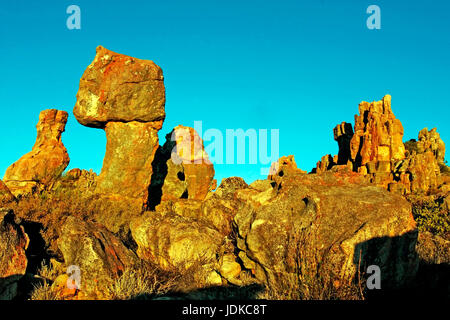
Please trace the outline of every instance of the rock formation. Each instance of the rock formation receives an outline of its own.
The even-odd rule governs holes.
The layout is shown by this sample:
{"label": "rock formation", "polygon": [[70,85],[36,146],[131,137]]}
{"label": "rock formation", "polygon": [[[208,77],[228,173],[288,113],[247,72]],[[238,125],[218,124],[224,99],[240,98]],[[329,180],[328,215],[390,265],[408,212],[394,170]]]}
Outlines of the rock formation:
{"label": "rock formation", "polygon": [[412,140],[402,144],[403,130],[401,122],[395,118],[391,108],[391,97],[387,94],[381,101],[369,103],[361,102],[359,106],[359,115],[355,115],[355,128],[354,133],[349,124],[344,122],[334,128],[334,137],[339,145],[339,154],[333,157],[329,155],[324,156],[313,171],[319,174],[341,166],[346,165],[365,176],[369,182],[384,187],[390,191],[405,195],[414,192],[426,193],[432,190],[440,188],[444,183],[441,176],[440,167],[444,166],[445,150],[445,145],[435,128],[429,131],[426,127],[419,132],[419,141]]}
{"label": "rock formation", "polygon": [[444,164],[445,156],[445,145],[443,141],[440,137],[439,132],[438,134],[435,127],[429,131],[426,127],[419,132],[417,145],[417,149],[418,153],[424,153],[427,151],[431,151],[436,159],[437,163],[441,165]]}
{"label": "rock formation", "polygon": [[154,208],[160,201],[181,199],[204,200],[209,191],[216,188],[216,180],[213,179],[215,172],[213,164],[209,161],[208,156],[204,149],[203,141],[196,131],[192,128],[179,125],[166,135],[166,141],[164,145],[158,149],[153,166],[154,172],[150,189],[150,196],[155,198],[150,199],[149,207]]}
{"label": "rock formation", "polygon": [[157,211],[144,214],[144,216],[134,219],[131,223],[131,227],[132,235],[138,246],[137,254],[143,259],[158,265],[165,270],[173,270],[176,268],[187,269],[192,267],[196,264],[201,266],[200,270],[196,270],[196,277],[203,277],[203,279],[198,279],[200,283],[206,283],[210,285],[221,285],[222,281],[219,275],[214,269],[217,260],[216,256],[224,239],[217,231],[200,222],[171,213],[162,213]]}
{"label": "rock formation", "polygon": [[109,195],[117,195],[139,200],[144,205],[147,201],[152,172],[152,162],[159,143],[157,133],[161,129],[165,114],[165,95],[164,80],[161,68],[151,61],[138,59],[128,56],[116,53],[99,46],[94,60],[88,67],[81,78],[76,104],[73,111],[76,118],[80,123],[86,126],[105,129],[107,141],[106,152],[101,173],[97,180],[97,192]]}
{"label": "rock formation", "polygon": [[357,170],[369,163],[374,163],[385,162],[387,166],[383,166],[386,170],[390,169],[390,161],[404,159],[405,155],[405,149],[402,141],[403,135],[403,127],[400,121],[396,119],[391,109],[391,96],[387,95],[380,101],[369,103],[364,101],[359,104],[359,115],[355,115],[355,132],[350,142],[351,158],[354,163],[354,169]]}
{"label": "rock formation", "polygon": [[[327,172],[321,175],[310,175],[296,174],[281,178],[281,188],[268,185],[265,196],[260,195],[265,191],[252,192],[253,201],[247,200],[237,213],[234,219],[237,235],[237,245],[240,251],[239,256],[247,269],[251,269],[259,281],[273,288],[278,288],[284,283],[295,283],[298,264],[312,268],[302,272],[314,272],[319,264],[323,267],[321,277],[331,277],[342,284],[354,280],[359,267],[366,267],[371,264],[377,264],[381,269],[383,287],[403,285],[411,279],[417,270],[418,260],[414,252],[417,235],[410,204],[399,196],[390,193],[380,188],[361,183],[359,174],[351,172],[343,173]],[[238,198],[249,190],[239,190]]]}
{"label": "rock formation", "polygon": [[62,253],[64,258],[65,267],[74,266],[78,267],[81,273],[80,290],[83,297],[90,299],[101,299],[107,297],[107,292],[105,291],[118,276],[123,273],[126,268],[130,267],[137,262],[137,258],[134,253],[125,247],[123,243],[104,227],[99,224],[91,222],[86,222],[70,215],[61,227],[61,234],[58,240],[58,246]]}
{"label": "rock formation", "polygon": [[16,297],[18,293],[18,282],[25,274],[27,268],[28,262],[26,255],[26,251],[29,244],[29,239],[22,226],[19,225],[15,216],[12,210],[0,209],[0,300],[10,300]]}
{"label": "rock formation", "polygon": [[0,207],[10,202],[15,200],[15,198],[8,188],[3,182],[4,181],[0,180]]}
{"label": "rock formation", "polygon": [[68,112],[52,109],[41,111],[39,117],[39,121],[37,125],[37,138],[31,152],[24,155],[7,169],[3,180],[8,187],[15,196],[30,193],[39,185],[48,186],[56,180],[66,168],[70,161],[68,153],[61,140],[61,136],[64,131],[68,116]]}

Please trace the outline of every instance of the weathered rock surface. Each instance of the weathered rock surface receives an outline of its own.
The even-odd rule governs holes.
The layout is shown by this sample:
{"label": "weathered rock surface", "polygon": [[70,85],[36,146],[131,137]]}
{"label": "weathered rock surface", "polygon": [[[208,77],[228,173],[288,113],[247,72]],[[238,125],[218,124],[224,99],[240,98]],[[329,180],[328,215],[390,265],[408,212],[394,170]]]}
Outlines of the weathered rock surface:
{"label": "weathered rock surface", "polygon": [[116,53],[99,46],[94,60],[86,70],[81,79],[74,112],[76,119],[83,125],[105,129],[107,141],[106,152],[101,173],[97,180],[96,192],[109,196],[124,197],[135,199],[145,205],[148,201],[148,190],[151,182],[152,170],[152,163],[159,144],[157,132],[161,129],[165,116],[165,92],[162,71],[158,66],[151,61],[139,59]]}
{"label": "weathered rock surface", "polygon": [[84,298],[93,299],[102,299],[108,295],[105,291],[118,276],[128,267],[132,266],[138,260],[134,253],[126,248],[123,243],[104,227],[99,224],[91,222],[86,222],[75,217],[69,216],[62,226],[58,246],[62,253],[64,258],[64,263],[66,267],[73,265],[79,267],[81,274],[81,284],[80,293]]}
{"label": "weathered rock surface", "polygon": [[29,244],[29,239],[22,226],[19,225],[12,210],[0,209],[0,300],[10,300],[16,297],[18,293],[18,282],[25,274],[27,268],[28,262],[26,255],[26,250]]}
{"label": "weathered rock surface", "polygon": [[364,101],[359,104],[359,115],[355,115],[355,131],[350,143],[351,157],[357,168],[365,165],[370,162],[389,162],[392,160],[402,160],[405,156],[405,149],[402,141],[403,135],[403,127],[401,123],[394,115],[391,108],[391,96],[387,95],[380,101],[369,103]]}
{"label": "weathered rock surface", "polygon": [[54,182],[66,168],[70,161],[68,153],[61,140],[61,136],[64,131],[68,116],[68,112],[52,109],[41,111],[39,117],[39,121],[37,125],[37,138],[31,152],[24,155],[7,169],[3,180],[10,190],[16,196],[32,192],[39,184],[47,186]]}
{"label": "weathered rock surface", "polygon": [[202,278],[200,282],[217,285],[221,283],[220,277],[214,270],[221,245],[224,241],[224,236],[217,231],[200,222],[168,212],[147,212],[141,217],[132,220],[130,225],[133,238],[138,246],[137,254],[142,259],[158,265],[164,270],[187,269],[197,264],[203,267],[197,272],[196,276]]}
{"label": "weathered rock surface", "polygon": [[279,158],[278,162],[274,162],[271,166],[269,172],[268,179],[278,182],[283,176],[289,176],[294,175],[298,173],[302,173],[306,174],[306,172],[298,168],[293,155],[285,156]]}
{"label": "weathered rock surface", "polygon": [[15,198],[14,196],[8,188],[3,182],[4,181],[0,180],[0,207],[15,200]]}
{"label": "weathered rock surface", "polygon": [[424,153],[427,151],[431,151],[439,164],[444,164],[445,158],[445,145],[443,141],[440,137],[439,132],[438,134],[435,127],[429,131],[426,127],[419,132],[417,145],[418,153]]}
{"label": "weathered rock surface", "polygon": [[350,144],[354,134],[353,129],[350,123],[343,122],[336,126],[333,130],[334,136],[334,140],[338,142],[339,150],[337,161],[335,161],[337,165],[346,165],[351,158]]}
{"label": "weathered rock surface", "polygon": [[[321,175],[306,175],[300,174],[282,178],[281,188],[275,187],[263,201],[249,201],[239,210],[234,219],[238,236],[237,245],[241,251],[239,255],[247,269],[251,269],[259,281],[273,287],[284,281],[295,281],[296,266],[299,261],[312,267],[315,256],[327,271],[333,270],[333,275],[323,273],[325,277],[329,276],[342,282],[351,281],[356,275],[358,265],[365,266],[376,263],[381,269],[383,286],[399,286],[405,284],[416,273],[418,260],[414,250],[417,236],[410,204],[399,196],[390,193],[380,188],[361,183],[361,175],[353,172],[328,172]],[[237,193],[248,193],[244,190]]]}
{"label": "weathered rock surface", "polygon": [[77,102],[73,111],[76,118],[82,125],[93,127],[104,128],[108,122],[114,121],[129,122],[133,121],[150,122],[164,120],[165,116],[165,92],[162,69],[152,61],[139,59],[116,53],[100,46],[96,49],[96,56],[93,62],[88,67],[81,78],[79,90],[77,94]]}
{"label": "weathered rock surface", "polygon": [[102,170],[97,179],[97,192],[104,194],[115,194],[137,199],[145,203],[148,197],[148,188],[151,182],[152,168],[152,162],[159,144],[157,132],[160,128],[159,126],[155,128],[155,123],[127,122],[129,123],[117,122],[110,122],[106,126],[107,145]]}
{"label": "weathered rock surface", "polygon": [[166,141],[164,145],[158,149],[153,166],[154,172],[150,189],[151,196],[156,197],[148,207],[154,208],[160,201],[181,199],[204,200],[209,191],[216,188],[216,181],[214,177],[215,172],[213,164],[209,161],[208,156],[204,149],[203,141],[196,131],[192,128],[179,125],[166,135]]}

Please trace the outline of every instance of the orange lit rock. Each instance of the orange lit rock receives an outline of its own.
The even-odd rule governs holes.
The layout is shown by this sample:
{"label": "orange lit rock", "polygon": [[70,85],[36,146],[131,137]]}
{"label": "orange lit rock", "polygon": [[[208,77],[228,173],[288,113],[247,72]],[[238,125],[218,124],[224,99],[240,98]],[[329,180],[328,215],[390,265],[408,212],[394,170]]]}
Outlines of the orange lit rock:
{"label": "orange lit rock", "polygon": [[76,118],[81,124],[92,127],[104,128],[107,123],[113,121],[119,121],[128,122],[133,121],[148,122],[164,120],[165,116],[165,97],[164,78],[161,68],[151,61],[138,59],[111,51],[99,45],[96,51],[95,60],[88,66],[81,79],[76,104],[73,111]]}
{"label": "orange lit rock", "polygon": [[41,111],[39,117],[39,121],[37,125],[37,138],[31,152],[24,155],[7,169],[3,180],[8,187],[15,196],[30,193],[40,184],[46,186],[50,185],[58,178],[68,165],[70,160],[66,149],[61,140],[61,136],[64,131],[68,116],[68,112],[52,109]]}

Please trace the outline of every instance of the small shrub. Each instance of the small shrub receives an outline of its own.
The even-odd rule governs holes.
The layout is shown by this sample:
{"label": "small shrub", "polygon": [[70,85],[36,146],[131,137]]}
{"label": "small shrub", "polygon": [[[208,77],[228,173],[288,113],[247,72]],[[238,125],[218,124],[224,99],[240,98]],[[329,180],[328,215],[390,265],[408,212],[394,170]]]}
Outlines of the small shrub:
{"label": "small shrub", "polygon": [[413,216],[416,221],[417,225],[419,231],[423,232],[427,231],[435,235],[438,235],[444,237],[448,237],[450,234],[450,215],[448,211],[441,207],[440,199],[436,199],[438,200],[432,201],[433,200],[419,201],[413,204]]}
{"label": "small shrub", "polygon": [[115,300],[149,299],[161,295],[168,293],[174,286],[177,278],[177,276],[160,270],[156,267],[146,263],[142,262],[132,269],[127,269],[118,279],[117,278],[109,289],[110,299]]}
{"label": "small shrub", "polygon": [[33,285],[34,288],[31,294],[31,300],[60,300],[57,290],[51,286],[51,284],[46,280],[43,281],[43,282],[37,285]]}

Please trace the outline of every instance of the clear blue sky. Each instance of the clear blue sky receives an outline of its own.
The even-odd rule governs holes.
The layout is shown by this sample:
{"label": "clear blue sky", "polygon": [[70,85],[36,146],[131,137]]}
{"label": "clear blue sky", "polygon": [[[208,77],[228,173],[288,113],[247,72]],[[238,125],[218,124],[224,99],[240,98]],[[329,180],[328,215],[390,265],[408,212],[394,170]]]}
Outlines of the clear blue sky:
{"label": "clear blue sky", "polygon": [[[380,100],[387,93],[391,94],[393,111],[405,128],[404,140],[416,138],[420,129],[436,127],[444,141],[450,145],[450,130],[448,124],[450,116],[450,1],[313,0],[307,1],[213,1],[155,1],[113,0],[29,1],[17,0],[0,3],[0,96],[2,131],[0,138],[0,176],[16,160],[31,149],[36,137],[35,127],[40,110],[51,108],[66,110],[70,114],[63,140],[71,159],[70,168],[94,169],[99,174],[102,165],[106,140],[104,131],[84,127],[77,122],[72,113],[80,77],[95,55],[95,46],[102,45],[111,50],[144,59],[154,60],[164,70],[167,100],[166,105],[167,117],[160,138],[178,124],[193,126],[195,120],[202,120],[204,128],[231,129],[280,129],[280,155],[294,154],[299,167],[309,171],[324,154],[337,154],[337,144],[333,139],[332,127],[343,121],[353,122],[360,101]],[[249,182],[260,177],[258,165],[236,165],[216,165],[216,175],[219,181],[226,176],[242,176]],[[66,25],[66,7],[76,3],[81,9],[81,30],[67,30]],[[376,3],[381,9],[381,30],[369,30],[366,26],[366,7]]]}

